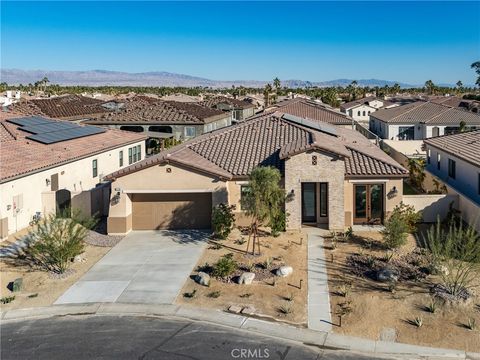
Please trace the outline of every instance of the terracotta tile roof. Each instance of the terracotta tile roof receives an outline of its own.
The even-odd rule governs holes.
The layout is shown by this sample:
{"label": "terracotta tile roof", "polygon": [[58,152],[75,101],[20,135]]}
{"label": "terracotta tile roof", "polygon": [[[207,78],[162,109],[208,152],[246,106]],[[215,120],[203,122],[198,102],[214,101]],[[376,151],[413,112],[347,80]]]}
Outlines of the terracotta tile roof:
{"label": "terracotta tile roof", "polygon": [[126,124],[135,123],[140,124],[144,123],[151,124],[204,124],[225,116],[224,111],[209,108],[196,103],[192,103],[169,101],[165,101],[153,98],[143,96],[137,96],[133,98],[125,100],[124,106],[117,110],[97,116],[93,119],[85,122],[89,124]]}
{"label": "terracotta tile roof", "polygon": [[384,122],[401,124],[422,123],[444,125],[454,124],[457,125],[463,120],[467,125],[480,125],[480,115],[441,104],[439,104],[432,102],[418,101],[413,103],[388,109],[382,109],[374,112],[371,116]]}
{"label": "terracotta tile roof", "polygon": [[45,99],[34,99],[20,102],[12,105],[12,110],[19,112],[25,115],[40,115],[52,118],[60,118],[64,119],[69,118],[80,117],[93,114],[104,113],[109,111],[101,105],[105,102],[105,101],[78,95],[66,95],[57,97]]}
{"label": "terracotta tile roof", "polygon": [[360,134],[350,129],[338,128],[338,135],[327,134],[316,129],[306,127],[286,119],[282,113],[276,112],[255,117],[233,126],[202,135],[173,148],[167,150],[136,164],[109,175],[108,179],[114,179],[157,164],[176,163],[189,167],[198,171],[216,175],[224,179],[245,178],[256,166],[273,166],[284,172],[284,159],[301,152],[316,149],[334,154],[345,160],[346,172],[347,176],[365,176],[402,177],[406,176],[407,171],[381,150]]}
{"label": "terracotta tile roof", "polygon": [[8,118],[18,117],[3,113],[0,113],[0,146],[1,150],[0,155],[0,182],[5,182],[29,173],[70,162],[143,140],[145,136],[139,134],[117,130],[106,130],[106,132],[89,136],[47,145],[25,138],[30,134],[19,129],[19,126],[8,122]]}
{"label": "terracotta tile roof", "polygon": [[204,106],[206,106],[212,108],[219,104],[227,104],[231,106],[236,109],[242,109],[251,108],[255,106],[249,102],[237,99],[230,98],[223,96],[216,96],[200,103]]}
{"label": "terracotta tile roof", "polygon": [[327,105],[303,98],[297,98],[288,100],[278,103],[269,108],[296,116],[335,125],[352,125],[353,120],[345,114],[341,113]]}
{"label": "terracotta tile roof", "polygon": [[467,132],[430,138],[424,140],[424,143],[437,148],[475,165],[480,168],[480,130],[476,130]]}

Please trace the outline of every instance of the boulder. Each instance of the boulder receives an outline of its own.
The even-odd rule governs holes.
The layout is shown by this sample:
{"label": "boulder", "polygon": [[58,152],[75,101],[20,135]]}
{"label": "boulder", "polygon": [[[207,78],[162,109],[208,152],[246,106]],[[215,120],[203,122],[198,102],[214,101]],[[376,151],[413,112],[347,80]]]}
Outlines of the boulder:
{"label": "boulder", "polygon": [[293,268],[290,266],[282,266],[278,268],[275,273],[276,275],[281,277],[285,277],[293,273]]}
{"label": "boulder", "polygon": [[242,309],[241,313],[247,315],[254,315],[256,311],[256,309],[252,306],[247,306]]}
{"label": "boulder", "polygon": [[210,277],[207,273],[203,272],[198,272],[198,273],[195,277],[195,282],[196,282],[201,285],[205,286],[209,286],[210,282]]}
{"label": "boulder", "polygon": [[394,282],[398,281],[398,275],[393,270],[388,268],[384,268],[384,269],[379,270],[376,275],[377,280],[383,282]]}
{"label": "boulder", "polygon": [[22,290],[23,286],[23,278],[17,278],[12,282],[11,291],[13,292],[17,292]]}
{"label": "boulder", "polygon": [[255,277],[255,273],[249,272],[245,272],[241,274],[238,279],[238,284],[243,284],[248,285],[252,284],[253,281]]}
{"label": "boulder", "polygon": [[242,307],[235,305],[231,305],[228,309],[229,312],[233,313],[238,314],[242,311]]}

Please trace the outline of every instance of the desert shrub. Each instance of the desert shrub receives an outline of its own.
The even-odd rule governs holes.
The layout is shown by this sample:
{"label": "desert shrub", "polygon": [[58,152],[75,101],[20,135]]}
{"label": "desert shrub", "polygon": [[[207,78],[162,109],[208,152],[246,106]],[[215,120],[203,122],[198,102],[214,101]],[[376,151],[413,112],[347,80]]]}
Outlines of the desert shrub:
{"label": "desert shrub", "polygon": [[353,234],[353,229],[351,226],[344,232],[343,236],[343,240],[346,241],[350,240],[352,238]]}
{"label": "desert shrub", "polygon": [[15,301],[15,296],[5,296],[7,297],[3,297],[0,299],[0,303],[5,304],[7,304],[13,301],[14,299]]}
{"label": "desert shrub", "polygon": [[281,234],[280,233],[285,231],[286,226],[286,222],[288,215],[289,214],[284,211],[279,211],[275,213],[271,216],[268,226],[269,225],[270,227],[272,236],[277,237]]}
{"label": "desert shrub", "polygon": [[231,232],[234,226],[235,220],[235,216],[233,212],[233,206],[228,206],[222,203],[213,208],[212,215],[212,225],[215,237],[221,239],[226,239]]}
{"label": "desert shrub", "polygon": [[191,292],[186,292],[182,295],[186,298],[195,298],[196,296],[196,294],[197,290],[195,289]]}
{"label": "desert shrub", "polygon": [[416,224],[420,222],[422,218],[422,213],[415,211],[415,208],[411,205],[407,205],[400,201],[400,204],[396,206],[392,212],[392,215],[397,214],[402,217],[406,224],[408,228],[408,232],[413,233],[417,230]]}
{"label": "desert shrub", "polygon": [[472,318],[469,318],[467,322],[466,326],[468,329],[473,331],[477,329],[477,326],[476,319]]}
{"label": "desert shrub", "polygon": [[209,293],[208,292],[207,297],[212,298],[217,298],[221,296],[221,291],[214,291]]}
{"label": "desert shrub", "polygon": [[434,313],[436,312],[438,304],[435,300],[436,299],[431,299],[430,303],[426,306],[427,311],[433,314]]}
{"label": "desert shrub", "polygon": [[443,269],[439,274],[442,280],[442,287],[438,288],[444,290],[455,298],[469,296],[472,288],[476,286],[476,281],[480,268],[480,237],[473,227],[452,221],[446,230],[438,219],[436,224],[431,226],[425,235],[421,239],[422,245],[430,252],[433,263],[439,268]]}
{"label": "desert shrub", "polygon": [[281,314],[286,315],[293,313],[294,309],[293,308],[293,301],[287,301],[278,308],[280,309],[278,309]]}
{"label": "desert shrub", "polygon": [[422,327],[423,325],[423,319],[424,318],[416,316],[418,317],[415,317],[412,321],[411,319],[411,324],[417,327],[418,328]]}
{"label": "desert shrub", "polygon": [[400,212],[394,210],[391,215],[385,223],[385,227],[382,231],[383,238],[386,246],[391,249],[395,249],[401,247],[406,243],[407,237],[407,232],[410,230],[405,219]]}
{"label": "desert shrub", "polygon": [[88,234],[89,230],[96,224],[96,220],[88,217],[79,217],[78,213],[72,213],[71,217],[62,217],[62,215],[51,215],[42,220],[30,234],[31,243],[25,249],[25,255],[32,263],[40,266],[49,271],[60,273],[64,273],[70,265],[71,261],[74,257],[83,253],[85,248],[84,240]]}
{"label": "desert shrub", "polygon": [[233,258],[233,254],[230,253],[223,256],[221,258],[214,266],[212,272],[213,276],[218,277],[226,277],[232,274],[238,268],[238,264],[237,263]]}
{"label": "desert shrub", "polygon": [[272,259],[271,257],[267,257],[263,263],[262,262],[262,267],[267,270],[271,268],[272,264]]}

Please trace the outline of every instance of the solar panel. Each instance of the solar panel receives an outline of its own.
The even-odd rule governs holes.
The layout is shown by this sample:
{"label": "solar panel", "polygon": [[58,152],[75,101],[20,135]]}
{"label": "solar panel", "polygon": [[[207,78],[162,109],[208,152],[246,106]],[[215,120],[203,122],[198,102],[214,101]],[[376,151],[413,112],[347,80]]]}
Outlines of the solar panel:
{"label": "solar panel", "polygon": [[25,138],[46,144],[49,144],[83,137],[101,133],[104,133],[106,130],[102,128],[88,125],[82,126],[78,124],[65,121],[58,121],[37,117],[31,117],[27,118],[19,118],[6,120],[12,123],[18,125],[20,130],[33,134],[28,136]]}
{"label": "solar panel", "polygon": [[297,124],[301,125],[326,133],[330,135],[337,136],[337,130],[333,127],[326,124],[325,125],[320,123],[321,122],[314,121],[307,118],[298,117],[290,114],[283,114],[282,118]]}

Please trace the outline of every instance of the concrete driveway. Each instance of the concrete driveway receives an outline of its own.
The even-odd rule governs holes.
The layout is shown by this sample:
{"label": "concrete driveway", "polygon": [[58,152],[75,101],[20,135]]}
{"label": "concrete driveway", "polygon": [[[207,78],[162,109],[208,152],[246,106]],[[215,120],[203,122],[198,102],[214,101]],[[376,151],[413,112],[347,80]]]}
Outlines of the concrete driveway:
{"label": "concrete driveway", "polygon": [[194,230],[174,231],[164,231],[136,231],[129,234],[118,244],[113,248],[81,278],[58,299],[54,304],[101,302],[172,304],[202,253],[207,241],[207,232]]}

